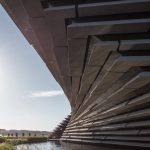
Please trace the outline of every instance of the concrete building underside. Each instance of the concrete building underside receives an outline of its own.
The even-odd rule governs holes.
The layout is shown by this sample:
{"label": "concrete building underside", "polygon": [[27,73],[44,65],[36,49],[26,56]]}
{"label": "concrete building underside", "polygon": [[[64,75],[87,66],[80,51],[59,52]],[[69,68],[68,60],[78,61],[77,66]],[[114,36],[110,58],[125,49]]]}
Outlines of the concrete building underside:
{"label": "concrete building underside", "polygon": [[72,115],[69,123],[61,138],[62,141],[85,143],[97,145],[124,147],[131,149],[150,149],[150,0],[62,0],[0,0],[2,5],[11,17],[26,38],[39,54],[51,72],[56,80],[61,86],[69,101],[72,109]]}

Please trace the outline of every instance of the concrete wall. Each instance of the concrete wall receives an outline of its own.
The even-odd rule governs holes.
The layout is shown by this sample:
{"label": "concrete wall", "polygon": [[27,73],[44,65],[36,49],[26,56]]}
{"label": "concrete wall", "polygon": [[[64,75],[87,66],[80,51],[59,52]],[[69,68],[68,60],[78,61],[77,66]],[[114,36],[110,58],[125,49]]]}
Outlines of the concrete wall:
{"label": "concrete wall", "polygon": [[132,0],[120,1],[114,0],[110,1],[86,0],[78,2],[64,0],[60,1],[54,1],[46,0],[42,2],[39,0],[1,0],[1,3],[27,39],[34,47],[44,61],[56,80],[62,87],[70,103],[72,110],[71,120],[66,129],[61,139],[62,141],[77,142],[92,144],[106,145],[142,149],[150,148],[150,93],[150,18],[149,14],[150,10],[150,0]]}

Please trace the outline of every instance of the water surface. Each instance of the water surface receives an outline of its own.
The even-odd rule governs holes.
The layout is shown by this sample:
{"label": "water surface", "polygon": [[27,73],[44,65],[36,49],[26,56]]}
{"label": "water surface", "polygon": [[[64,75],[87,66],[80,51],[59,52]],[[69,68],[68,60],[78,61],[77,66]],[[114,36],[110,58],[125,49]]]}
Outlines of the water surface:
{"label": "water surface", "polygon": [[49,142],[40,143],[32,144],[24,144],[16,146],[16,150],[64,150],[61,146],[59,142],[54,141],[53,143],[53,141],[49,141]]}
{"label": "water surface", "polygon": [[25,144],[19,145],[15,147],[16,149],[17,150],[126,150],[121,147],[121,148],[110,147],[108,146],[109,147],[103,146],[105,147],[101,146],[91,145],[80,143],[82,144],[73,143],[69,143],[61,142],[61,143],[60,145],[59,141],[51,141],[43,143],[29,144]]}

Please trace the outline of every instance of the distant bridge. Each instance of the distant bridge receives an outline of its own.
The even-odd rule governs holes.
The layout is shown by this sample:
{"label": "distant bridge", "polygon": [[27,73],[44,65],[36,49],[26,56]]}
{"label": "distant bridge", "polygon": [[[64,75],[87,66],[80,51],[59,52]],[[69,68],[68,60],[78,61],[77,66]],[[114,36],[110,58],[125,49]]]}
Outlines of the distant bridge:
{"label": "distant bridge", "polygon": [[71,0],[0,0],[3,6],[9,14],[26,38],[34,47],[44,61],[51,72],[64,91],[70,103],[72,110],[71,120],[61,138],[62,141],[79,142],[102,145],[125,147],[131,149],[135,148],[140,149],[150,149],[150,0],[81,0],[77,1]]}

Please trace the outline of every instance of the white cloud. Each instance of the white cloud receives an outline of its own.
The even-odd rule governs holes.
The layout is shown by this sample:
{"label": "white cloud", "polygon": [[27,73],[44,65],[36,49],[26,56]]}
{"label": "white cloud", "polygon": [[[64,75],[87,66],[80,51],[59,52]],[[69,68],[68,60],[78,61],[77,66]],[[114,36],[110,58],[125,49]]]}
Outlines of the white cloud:
{"label": "white cloud", "polygon": [[59,96],[64,94],[62,90],[53,90],[49,91],[36,91],[31,93],[30,96],[30,97],[35,98],[43,98],[46,97],[44,98],[48,97],[52,97]]}

